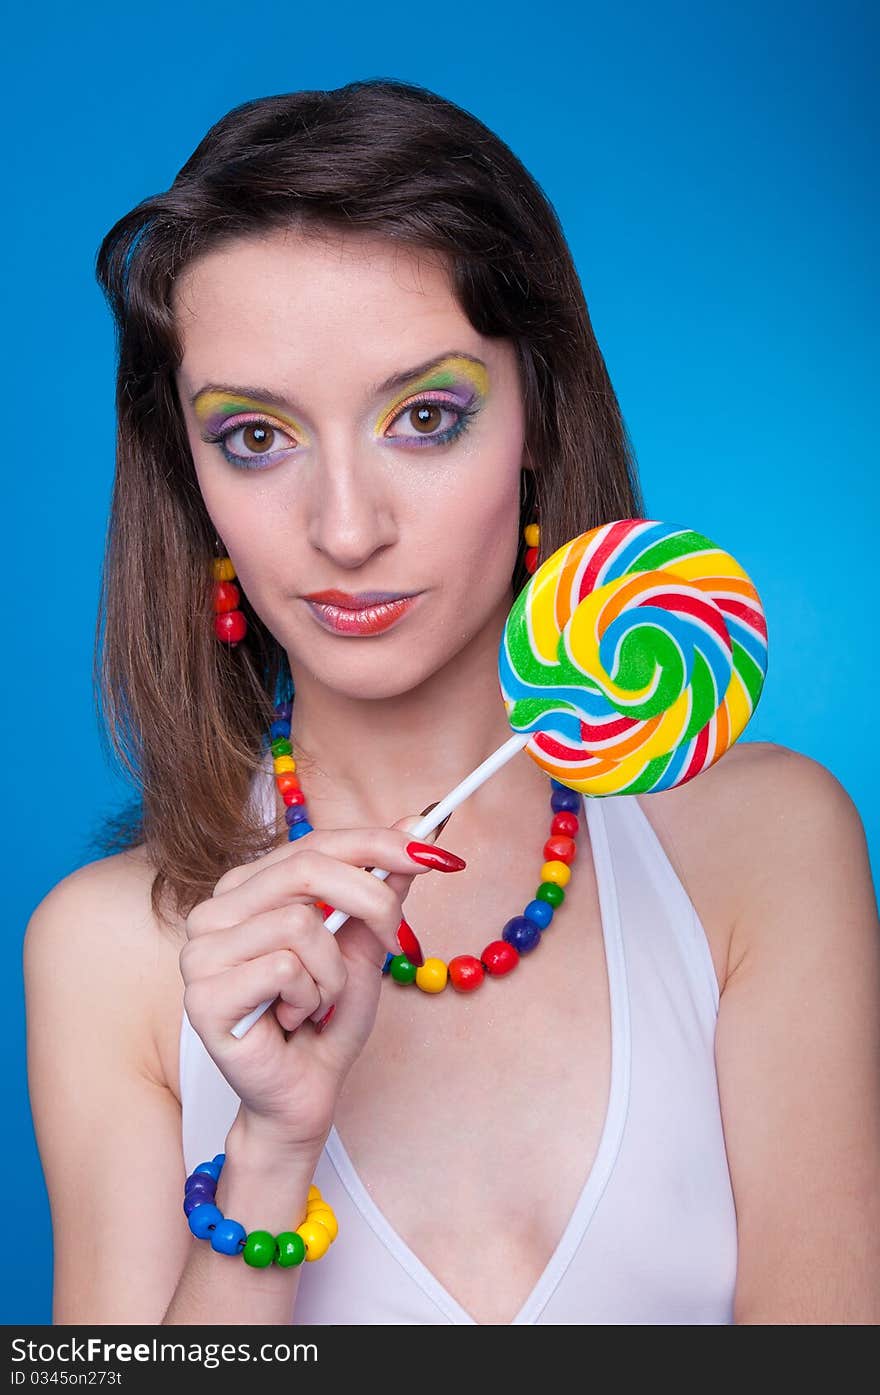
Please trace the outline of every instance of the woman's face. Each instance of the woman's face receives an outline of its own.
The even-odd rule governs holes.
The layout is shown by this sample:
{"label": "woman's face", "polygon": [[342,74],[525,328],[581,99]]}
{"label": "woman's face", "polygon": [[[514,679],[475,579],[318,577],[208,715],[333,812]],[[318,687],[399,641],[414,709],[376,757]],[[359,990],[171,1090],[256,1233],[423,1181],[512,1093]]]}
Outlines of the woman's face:
{"label": "woman's face", "polygon": [[[436,671],[491,624],[496,640],[511,600],[510,580],[519,546],[519,495],[525,424],[517,361],[511,343],[477,334],[454,299],[444,265],[428,253],[358,233],[281,233],[238,241],[193,263],[175,286],[174,311],[185,349],[176,382],[204,502],[251,604],[289,655],[293,672],[304,669],[335,690],[357,697],[387,697],[409,690]],[[333,613],[303,599],[326,589],[355,594],[378,591],[416,597],[388,629],[342,633],[328,624]]]}

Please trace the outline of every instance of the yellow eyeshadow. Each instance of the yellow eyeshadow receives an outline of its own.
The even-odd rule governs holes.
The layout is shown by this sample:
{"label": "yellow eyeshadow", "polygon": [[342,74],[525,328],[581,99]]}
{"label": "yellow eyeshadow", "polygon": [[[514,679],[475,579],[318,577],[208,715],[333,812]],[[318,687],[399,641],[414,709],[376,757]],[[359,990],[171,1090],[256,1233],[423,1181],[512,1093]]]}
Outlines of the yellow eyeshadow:
{"label": "yellow eyeshadow", "polygon": [[484,367],[464,358],[452,357],[443,361],[421,378],[416,379],[395,397],[390,405],[383,409],[376,421],[374,429],[378,435],[400,405],[420,391],[452,389],[464,379],[473,384],[478,394],[485,398],[488,394],[488,373]]}
{"label": "yellow eyeshadow", "polygon": [[272,417],[290,426],[298,433],[304,436],[309,435],[297,420],[275,406],[253,398],[233,396],[227,393],[215,391],[209,391],[199,396],[194,407],[198,420],[204,425],[211,422],[215,429],[223,424],[223,419],[254,410]]}

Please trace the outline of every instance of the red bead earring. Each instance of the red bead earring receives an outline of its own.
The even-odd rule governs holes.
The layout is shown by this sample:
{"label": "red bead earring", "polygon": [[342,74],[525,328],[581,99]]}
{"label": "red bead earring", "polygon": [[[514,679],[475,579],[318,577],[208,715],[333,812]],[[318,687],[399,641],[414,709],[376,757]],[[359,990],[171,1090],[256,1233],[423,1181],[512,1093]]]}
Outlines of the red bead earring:
{"label": "red bead earring", "polygon": [[230,558],[226,555],[212,559],[214,626],[216,639],[233,647],[243,640],[247,632],[247,619],[239,608],[240,590],[234,583],[236,572]]}
{"label": "red bead earring", "polygon": [[524,537],[527,549],[525,554],[524,561],[527,572],[531,575],[535,572],[537,566],[540,535],[540,527],[536,521],[524,527]]}

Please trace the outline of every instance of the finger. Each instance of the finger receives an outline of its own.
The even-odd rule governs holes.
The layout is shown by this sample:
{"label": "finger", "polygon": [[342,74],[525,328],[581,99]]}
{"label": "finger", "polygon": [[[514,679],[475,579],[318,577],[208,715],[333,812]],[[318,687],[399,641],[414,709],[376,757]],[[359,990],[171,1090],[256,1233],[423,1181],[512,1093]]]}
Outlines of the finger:
{"label": "finger", "polygon": [[[405,855],[405,839],[400,836],[401,832],[396,826],[388,829],[351,828],[335,829],[315,829],[303,838],[271,850],[257,858],[228,870],[215,884],[213,897],[224,895],[276,865],[296,859],[308,850],[315,849],[360,868],[373,865],[394,870],[418,871],[422,868]],[[395,860],[394,868],[390,868],[388,859]]]}
{"label": "finger", "polygon": [[261,1002],[281,996],[291,1009],[300,1013],[300,1022],[319,1009],[322,1000],[320,988],[295,955],[291,951],[277,950],[216,975],[199,979],[186,987],[183,1006],[211,1054],[227,1047],[226,1034],[231,1032],[232,1026]]}
{"label": "finger", "polygon": [[322,995],[333,1001],[344,986],[347,976],[344,958],[334,936],[326,932],[322,916],[315,907],[291,903],[262,913],[234,926],[219,928],[210,934],[188,941],[180,951],[180,968],[185,984],[220,973],[272,952],[286,950],[295,953],[320,987]]}

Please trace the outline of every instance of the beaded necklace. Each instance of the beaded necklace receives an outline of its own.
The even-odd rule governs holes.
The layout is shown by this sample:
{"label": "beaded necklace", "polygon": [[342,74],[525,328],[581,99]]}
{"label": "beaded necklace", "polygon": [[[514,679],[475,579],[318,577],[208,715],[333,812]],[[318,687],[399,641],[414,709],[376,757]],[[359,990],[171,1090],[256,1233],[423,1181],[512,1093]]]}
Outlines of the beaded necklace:
{"label": "beaded necklace", "polygon": [[[402,986],[414,984],[428,994],[440,993],[450,983],[458,992],[471,992],[482,984],[486,975],[501,977],[516,967],[522,955],[534,951],[565,897],[565,888],[571,878],[571,865],[575,858],[580,796],[569,787],[551,778],[550,804],[553,816],[549,836],[543,846],[543,863],[535,896],[523,910],[505,923],[499,939],[492,940],[478,956],[461,954],[446,962],[436,957],[425,958],[419,966],[403,953],[387,955],[381,971]],[[285,817],[288,828],[288,841],[296,841],[313,830],[292,753],[291,732],[292,701],[277,702],[266,745],[272,751],[275,783],[286,807]],[[335,909],[323,901],[316,902],[325,920]]]}

